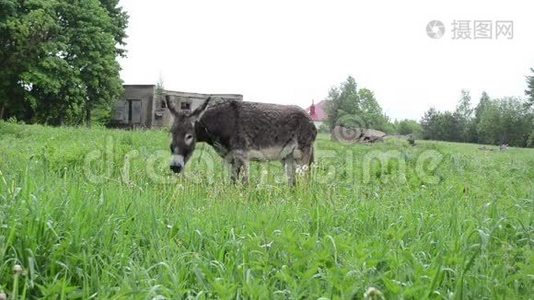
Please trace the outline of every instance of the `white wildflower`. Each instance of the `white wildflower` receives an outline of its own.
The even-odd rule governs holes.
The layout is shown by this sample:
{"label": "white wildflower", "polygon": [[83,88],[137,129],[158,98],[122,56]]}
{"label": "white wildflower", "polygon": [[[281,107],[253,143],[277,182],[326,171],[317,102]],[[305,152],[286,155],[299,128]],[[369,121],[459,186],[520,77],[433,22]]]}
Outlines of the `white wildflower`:
{"label": "white wildflower", "polygon": [[385,297],[384,297],[382,292],[376,288],[374,287],[369,287],[365,293],[364,294],[364,299],[367,300],[385,300]]}
{"label": "white wildflower", "polygon": [[23,271],[23,269],[21,265],[17,264],[13,266],[13,273],[16,275],[21,275]]}

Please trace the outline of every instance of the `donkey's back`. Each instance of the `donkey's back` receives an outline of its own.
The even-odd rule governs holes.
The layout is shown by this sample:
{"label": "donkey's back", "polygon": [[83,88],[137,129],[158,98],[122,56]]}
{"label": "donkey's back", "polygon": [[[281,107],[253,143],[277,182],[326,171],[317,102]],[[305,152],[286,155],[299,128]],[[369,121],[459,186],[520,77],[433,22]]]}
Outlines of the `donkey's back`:
{"label": "donkey's back", "polygon": [[249,160],[279,160],[283,162],[291,182],[294,182],[294,170],[296,165],[309,166],[313,161],[313,146],[317,133],[316,128],[308,114],[301,108],[297,106],[238,101],[230,100],[207,109],[198,124],[205,128],[206,142],[213,145],[217,152],[231,163],[246,166]]}

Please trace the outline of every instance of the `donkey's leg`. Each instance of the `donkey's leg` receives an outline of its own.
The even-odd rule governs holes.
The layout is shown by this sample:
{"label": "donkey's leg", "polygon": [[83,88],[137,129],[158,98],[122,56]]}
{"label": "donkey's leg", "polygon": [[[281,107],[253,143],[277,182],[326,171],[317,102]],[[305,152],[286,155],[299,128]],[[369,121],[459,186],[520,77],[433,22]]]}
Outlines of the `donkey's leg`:
{"label": "donkey's leg", "polygon": [[292,155],[288,155],[287,157],[283,159],[283,161],[285,169],[288,182],[289,186],[295,186],[296,182],[295,175],[295,168],[296,170],[295,160],[293,156]]}
{"label": "donkey's leg", "polygon": [[306,181],[310,180],[311,174],[311,166],[314,160],[313,146],[305,146],[297,149],[293,152],[293,156],[295,161],[296,168],[298,173],[303,176]]}
{"label": "donkey's leg", "polygon": [[293,155],[296,161],[297,166],[301,168],[303,168],[303,170],[308,170],[311,166],[311,165],[314,161],[314,151],[313,146],[305,146],[293,152]]}
{"label": "donkey's leg", "polygon": [[241,180],[241,183],[245,185],[248,184],[248,172],[249,167],[248,160],[241,160],[238,164],[238,168],[236,172],[237,176],[235,176],[235,178],[234,182],[239,179]]}
{"label": "donkey's leg", "polygon": [[232,156],[230,160],[231,164],[231,179],[233,183],[236,183],[240,178],[243,184],[245,184],[248,182],[248,161],[245,156],[243,151],[232,151]]}

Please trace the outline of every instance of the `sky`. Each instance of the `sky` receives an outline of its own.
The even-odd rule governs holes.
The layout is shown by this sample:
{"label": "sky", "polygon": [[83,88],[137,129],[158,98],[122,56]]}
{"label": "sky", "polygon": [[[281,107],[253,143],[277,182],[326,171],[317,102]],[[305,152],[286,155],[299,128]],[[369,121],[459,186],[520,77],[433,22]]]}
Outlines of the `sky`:
{"label": "sky", "polygon": [[[294,104],[304,107],[326,98],[330,89],[344,81],[349,75],[354,77],[359,87],[372,90],[385,113],[393,119],[418,119],[431,107],[441,110],[454,110],[462,89],[470,90],[475,106],[483,90],[493,98],[509,96],[524,97],[527,76],[534,65],[534,1],[527,0],[491,1],[467,0],[432,1],[339,1],[291,1],[199,0],[191,1],[153,0],[149,1],[121,0],[120,4],[130,16],[127,32],[127,57],[119,60],[122,67],[121,76],[125,84],[155,84],[161,78],[166,89],[188,92],[244,94],[244,100],[284,104]],[[433,20],[442,21],[445,30],[442,38],[432,39],[427,33],[427,24]],[[504,28],[497,39],[497,24],[502,21],[512,21],[513,37]],[[491,32],[491,37],[486,39],[475,39],[475,21],[479,25],[478,36]],[[469,35],[472,39],[455,39],[455,34]],[[492,27],[491,31],[482,31],[488,21]],[[464,21],[468,22],[468,29],[463,32]]]}

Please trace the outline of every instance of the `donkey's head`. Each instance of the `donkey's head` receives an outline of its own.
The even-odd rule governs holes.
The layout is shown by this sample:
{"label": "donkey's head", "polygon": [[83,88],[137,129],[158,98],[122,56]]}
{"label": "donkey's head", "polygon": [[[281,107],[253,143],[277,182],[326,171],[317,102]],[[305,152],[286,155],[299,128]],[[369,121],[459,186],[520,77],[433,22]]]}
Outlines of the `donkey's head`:
{"label": "donkey's head", "polygon": [[211,97],[208,98],[203,104],[193,111],[191,112],[178,111],[170,100],[170,96],[166,96],[165,98],[167,106],[175,118],[171,130],[172,140],[170,146],[171,155],[170,168],[174,173],[180,173],[184,168],[186,163],[193,153],[197,139],[195,131],[195,124],[200,118],[208,106]]}

